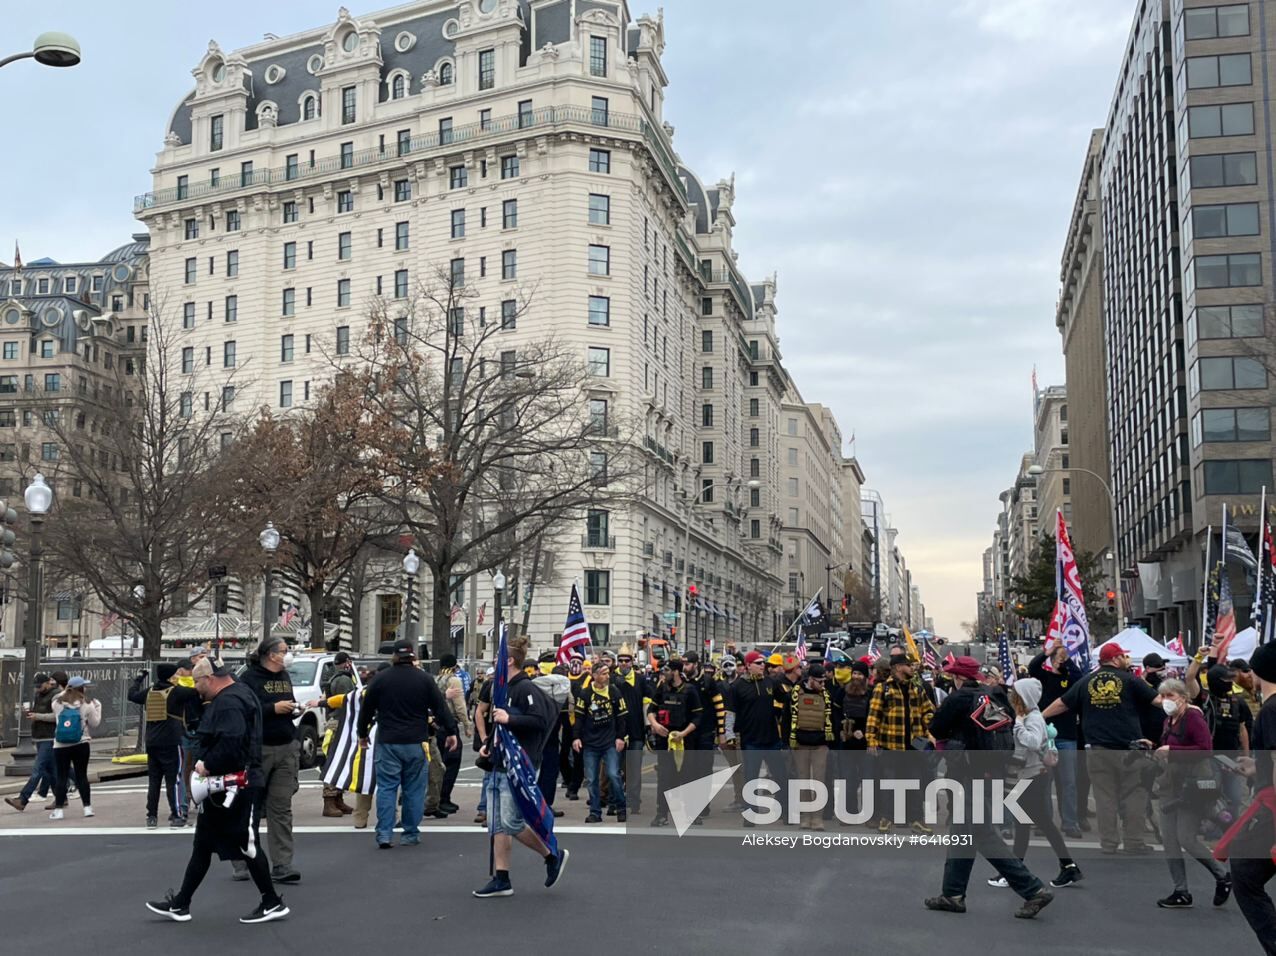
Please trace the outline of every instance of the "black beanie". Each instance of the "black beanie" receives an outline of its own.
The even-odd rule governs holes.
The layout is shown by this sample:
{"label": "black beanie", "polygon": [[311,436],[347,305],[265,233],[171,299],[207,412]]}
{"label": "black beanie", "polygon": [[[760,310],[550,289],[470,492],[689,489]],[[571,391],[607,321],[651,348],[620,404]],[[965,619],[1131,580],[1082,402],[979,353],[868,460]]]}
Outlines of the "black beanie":
{"label": "black beanie", "polygon": [[1269,642],[1258,647],[1253,653],[1250,659],[1251,669],[1259,678],[1270,683],[1276,683],[1276,643]]}
{"label": "black beanie", "polygon": [[162,662],[157,665],[156,670],[157,681],[167,681],[172,679],[176,673],[177,669],[177,665],[169,662]]}

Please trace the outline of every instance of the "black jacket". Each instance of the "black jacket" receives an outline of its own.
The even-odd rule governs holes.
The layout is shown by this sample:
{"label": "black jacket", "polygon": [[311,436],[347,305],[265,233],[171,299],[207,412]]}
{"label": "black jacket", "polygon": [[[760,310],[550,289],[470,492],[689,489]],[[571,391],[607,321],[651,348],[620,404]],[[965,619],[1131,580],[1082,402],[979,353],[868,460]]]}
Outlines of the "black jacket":
{"label": "black jacket", "polygon": [[192,705],[202,709],[202,703],[197,691],[166,681],[157,681],[153,687],[144,684],[147,675],[141,674],[134,679],[128,693],[128,700],[145,708],[148,696],[152,690],[161,693],[167,692],[165,704],[166,718],[159,721],[146,720],[146,744],[148,748],[159,747],[176,747],[182,744],[187,727],[186,716]]}
{"label": "black jacket", "polygon": [[[512,733],[532,765],[539,771],[543,753],[550,734],[560,716],[560,708],[551,697],[522,672],[510,680],[507,689],[506,710],[510,718],[504,726]],[[490,746],[492,734],[496,725],[489,716],[487,745],[494,768],[500,769],[504,766],[499,752]]]}
{"label": "black jacket", "polygon": [[699,749],[713,749],[717,739],[725,733],[725,701],[724,684],[702,672],[693,682],[701,699],[702,714],[695,733]]}
{"label": "black jacket", "polygon": [[[1083,676],[1075,663],[1068,659],[1062,671],[1046,670],[1047,654],[1041,653],[1034,657],[1028,666],[1029,676],[1039,680],[1042,685],[1042,696],[1039,703],[1040,709],[1044,710],[1067,691],[1069,687]],[[1077,737],[1077,715],[1075,711],[1070,711],[1048,719],[1048,723],[1056,728],[1058,739],[1075,741]]]}
{"label": "black jacket", "polygon": [[431,715],[445,729],[445,736],[455,736],[458,731],[443,694],[431,675],[408,663],[399,663],[381,672],[370,682],[359,716],[358,731],[359,737],[367,737],[374,719],[378,727],[378,742],[390,744],[422,744],[431,738],[429,723]]}
{"label": "black jacket", "polygon": [[779,727],[787,707],[778,695],[775,681],[765,677],[755,680],[747,676],[736,680],[730,686],[726,708],[735,714],[734,730],[743,748],[774,747],[781,742]]}
{"label": "black jacket", "polygon": [[986,692],[991,695],[991,688],[985,687],[976,681],[968,681],[950,693],[940,705],[930,723],[929,732],[937,741],[952,742],[959,744],[961,748],[973,749],[977,742],[971,734],[973,727],[970,718],[978,700]]}
{"label": "black jacket", "polygon": [[275,704],[282,700],[295,701],[291,677],[286,669],[276,673],[265,668],[258,662],[249,666],[239,680],[257,695],[262,713],[262,741],[264,745],[276,746],[290,743],[296,739],[297,729],[291,713],[279,714],[274,712]]}
{"label": "black jacket", "polygon": [[37,692],[32,702],[32,710],[33,714],[50,715],[48,720],[32,720],[31,725],[31,736],[33,740],[53,740],[56,728],[56,724],[52,717],[52,700],[61,692],[62,688],[56,685],[50,690]]}
{"label": "black jacket", "polygon": [[627,703],[617,683],[609,683],[606,696],[597,693],[597,685],[591,683],[590,687],[575,696],[574,701],[575,720],[573,725],[574,739],[582,741],[583,747],[589,750],[605,750],[614,747],[617,739],[628,739],[628,712]]}
{"label": "black jacket", "polygon": [[202,760],[209,775],[215,776],[247,770],[249,786],[262,787],[265,783],[261,760],[262,730],[261,708],[255,693],[243,683],[233,681],[205,705],[200,722],[197,739],[197,759]]}
{"label": "black jacket", "polygon": [[625,700],[627,711],[627,730],[630,747],[638,745],[644,741],[646,732],[645,723],[646,705],[645,701],[648,695],[645,678],[640,672],[631,669],[630,675],[633,679],[632,683],[617,671],[615,672],[613,682]]}

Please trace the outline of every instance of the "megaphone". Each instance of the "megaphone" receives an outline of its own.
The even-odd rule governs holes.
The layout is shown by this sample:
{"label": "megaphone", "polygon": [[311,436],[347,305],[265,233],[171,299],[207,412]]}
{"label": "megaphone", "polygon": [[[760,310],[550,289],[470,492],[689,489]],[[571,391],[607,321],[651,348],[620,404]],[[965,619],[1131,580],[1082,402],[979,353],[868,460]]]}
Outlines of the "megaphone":
{"label": "megaphone", "polygon": [[247,786],[247,776],[245,770],[236,773],[217,776],[208,776],[192,773],[191,784],[191,796],[196,806],[201,806],[210,795],[223,794],[222,807],[230,808],[240,789]]}

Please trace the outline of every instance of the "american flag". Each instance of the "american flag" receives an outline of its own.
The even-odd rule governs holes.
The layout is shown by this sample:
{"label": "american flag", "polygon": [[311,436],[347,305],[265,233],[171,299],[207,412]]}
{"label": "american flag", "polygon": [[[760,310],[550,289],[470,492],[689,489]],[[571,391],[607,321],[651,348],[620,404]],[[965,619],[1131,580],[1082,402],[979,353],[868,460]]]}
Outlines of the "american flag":
{"label": "american flag", "polygon": [[870,661],[875,663],[881,656],[880,652],[877,647],[875,634],[870,640],[866,656],[870,658]]}
{"label": "american flag", "polygon": [[573,649],[579,648],[583,657],[584,649],[590,642],[589,630],[584,615],[577,587],[573,582],[570,595],[568,612],[564,630],[560,639],[557,657],[557,663],[569,664]]}
{"label": "american flag", "polygon": [[938,656],[928,638],[923,637],[922,642],[922,659],[924,667],[933,671],[938,667],[939,663]]}
{"label": "american flag", "polygon": [[118,614],[112,612],[105,615],[101,618],[101,631],[104,635],[120,618]]}
{"label": "american flag", "polygon": [[1276,566],[1273,562],[1276,558],[1270,521],[1263,517],[1260,547],[1260,566],[1259,573],[1261,580],[1258,586],[1259,592],[1253,612],[1253,625],[1257,635],[1257,643],[1261,645],[1272,639],[1273,631],[1276,627]]}
{"label": "american flag", "polygon": [[1223,661],[1227,660],[1227,651],[1236,634],[1236,624],[1234,606],[1229,582],[1225,567],[1220,565],[1218,584],[1218,602],[1214,636],[1218,641],[1218,660]]}
{"label": "american flag", "polygon": [[1166,648],[1173,654],[1177,656],[1186,656],[1181,631],[1176,637],[1167,642]]}
{"label": "american flag", "polygon": [[483,625],[485,621],[486,611],[486,601],[479,607],[477,618],[477,625]]}
{"label": "american flag", "polygon": [[454,602],[451,607],[450,616],[450,623],[455,625],[459,622],[465,610],[463,605]]}
{"label": "american flag", "polygon": [[795,649],[795,655],[800,663],[805,663],[807,658],[807,642],[805,632],[803,627],[799,624],[798,629],[797,643]]}
{"label": "american flag", "polygon": [[1004,630],[1000,636],[998,648],[999,664],[1005,685],[1010,686],[1014,684],[1016,678],[1016,674],[1010,654],[1008,635]]}
{"label": "american flag", "polygon": [[283,610],[280,615],[280,625],[286,627],[292,622],[297,615],[298,609],[296,606],[290,605]]}

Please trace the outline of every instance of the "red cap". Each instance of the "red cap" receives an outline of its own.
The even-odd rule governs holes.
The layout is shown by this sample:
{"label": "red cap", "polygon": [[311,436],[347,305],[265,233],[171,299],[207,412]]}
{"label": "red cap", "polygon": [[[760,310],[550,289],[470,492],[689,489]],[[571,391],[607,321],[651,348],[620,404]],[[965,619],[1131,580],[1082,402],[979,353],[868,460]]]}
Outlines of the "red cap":
{"label": "red cap", "polygon": [[1120,656],[1128,656],[1128,651],[1123,648],[1114,642],[1108,642],[1101,647],[1099,655],[1100,664],[1106,662]]}
{"label": "red cap", "polygon": [[945,662],[942,669],[946,673],[970,679],[978,679],[980,675],[980,666],[977,660],[968,656],[959,656]]}
{"label": "red cap", "polygon": [[754,663],[764,661],[765,659],[764,655],[757,651],[753,650],[746,653],[744,658],[744,662],[746,665],[750,665]]}

